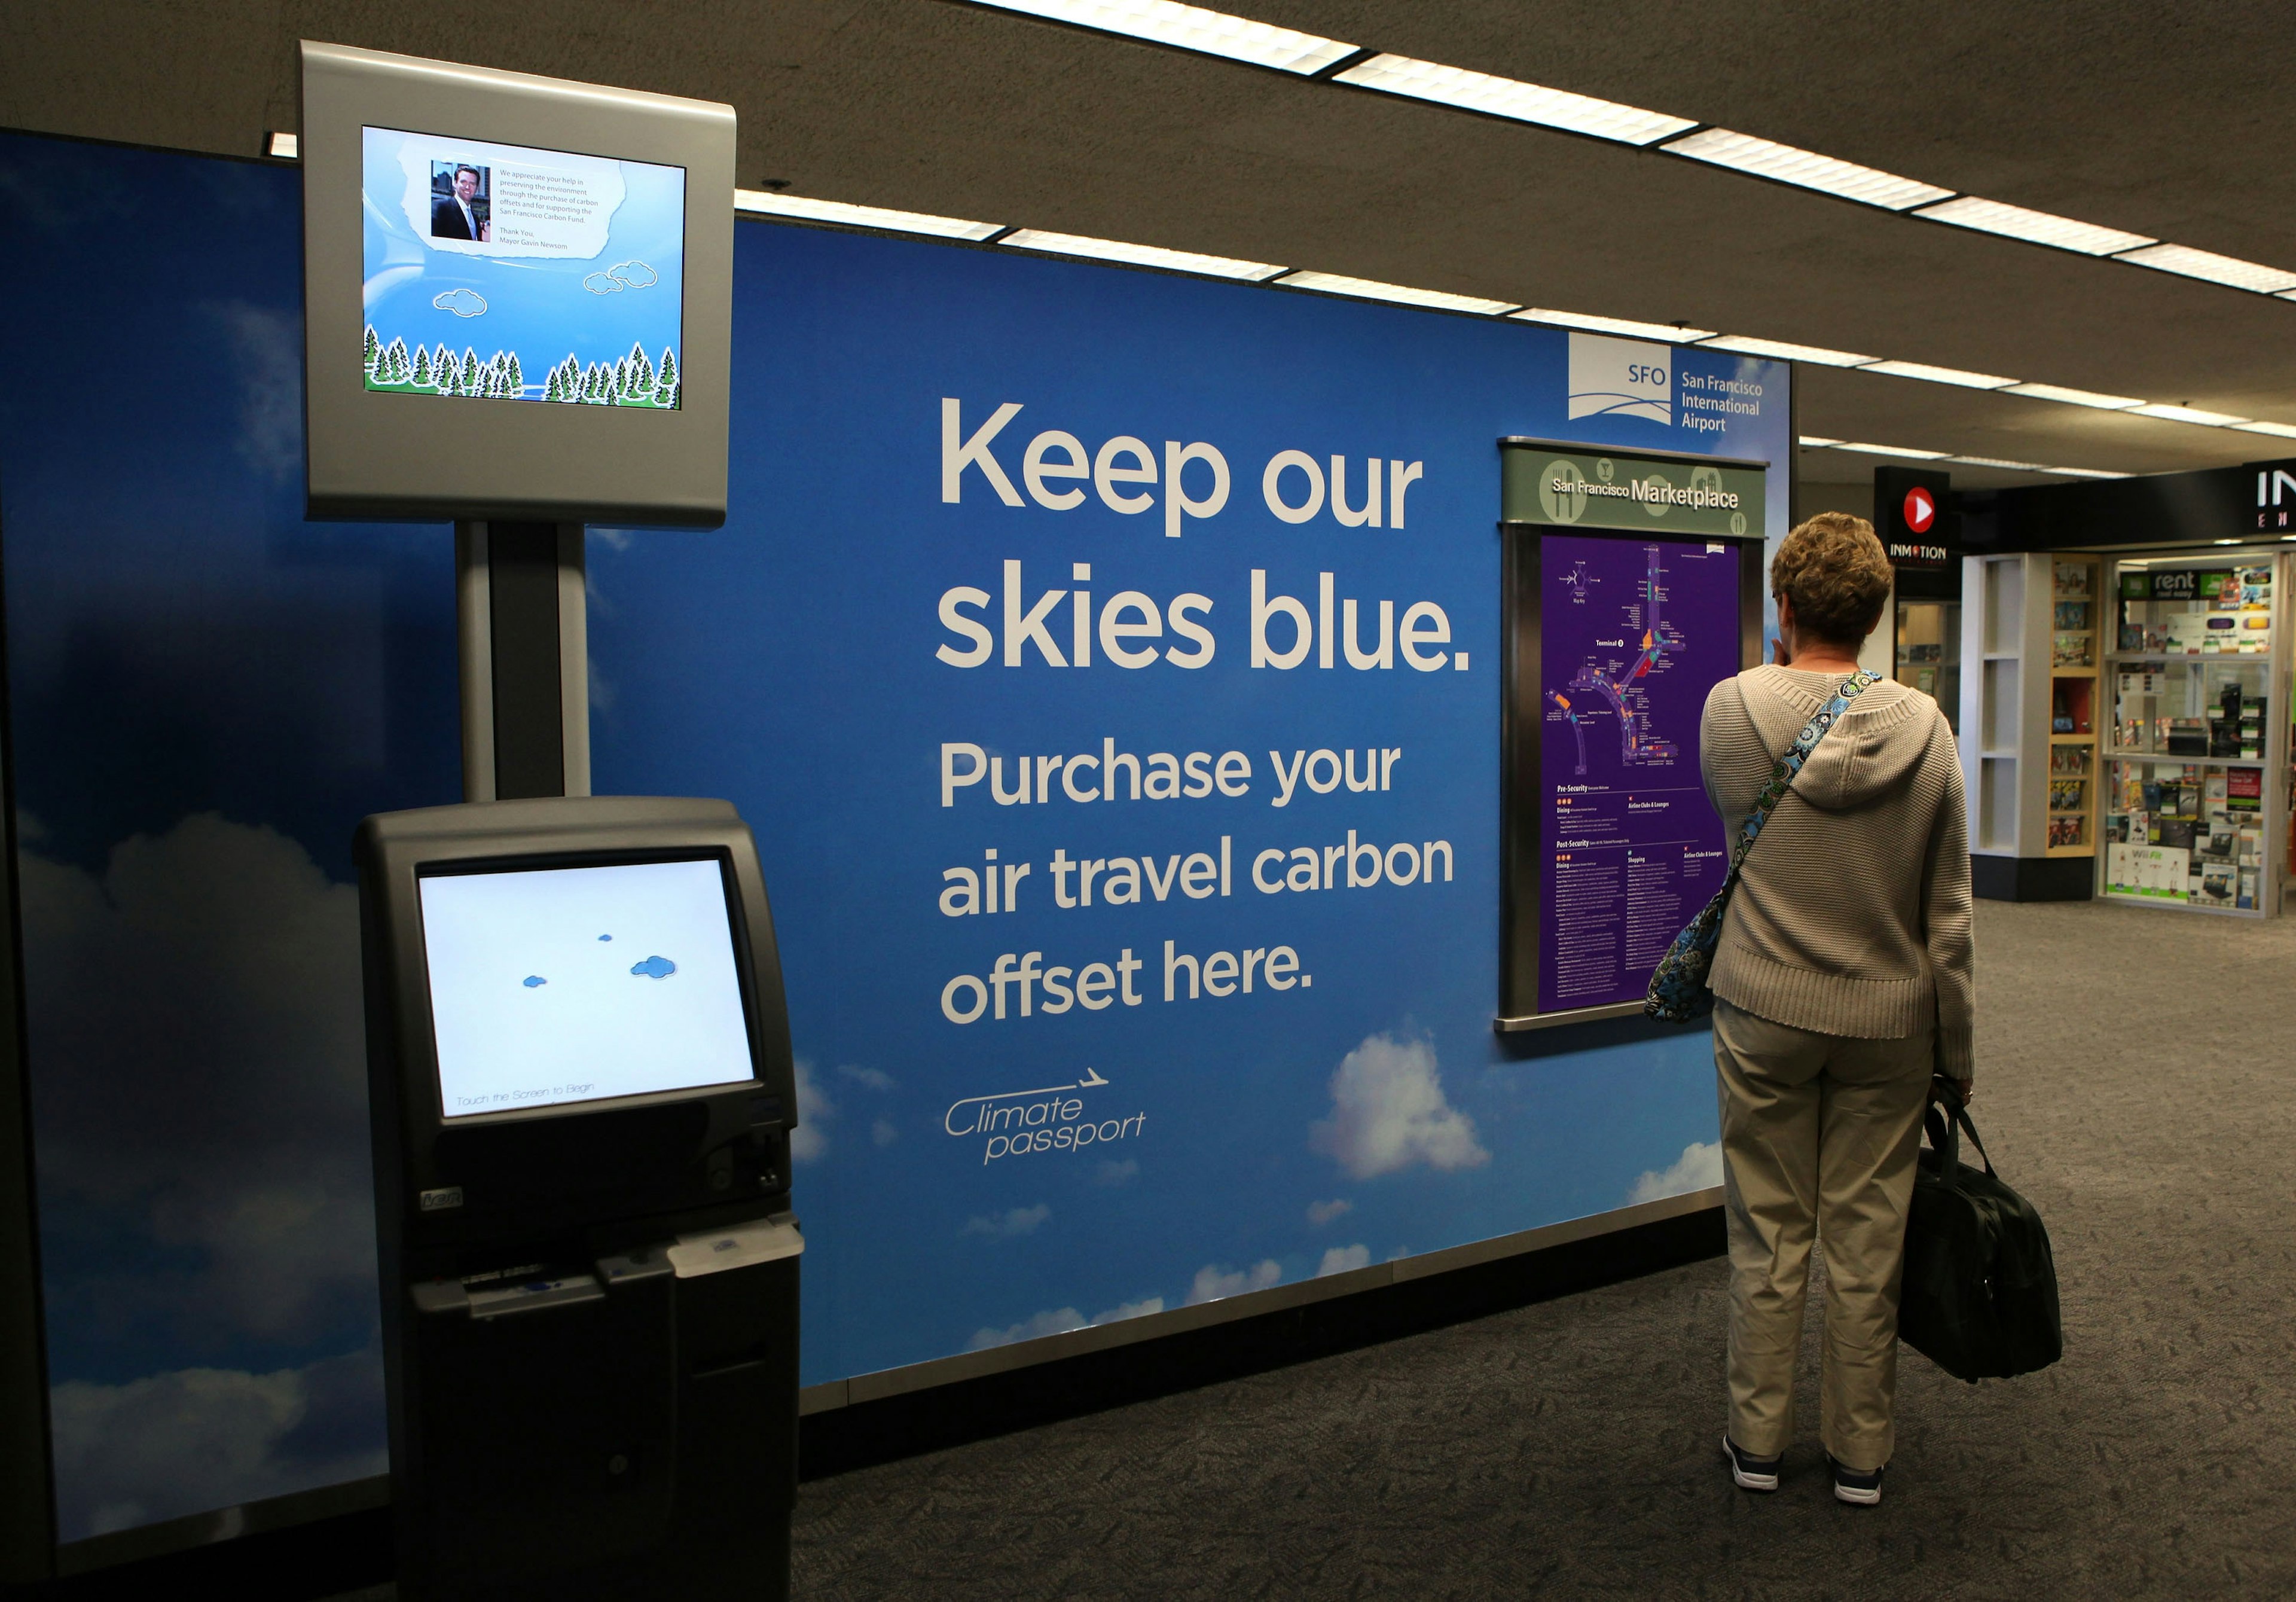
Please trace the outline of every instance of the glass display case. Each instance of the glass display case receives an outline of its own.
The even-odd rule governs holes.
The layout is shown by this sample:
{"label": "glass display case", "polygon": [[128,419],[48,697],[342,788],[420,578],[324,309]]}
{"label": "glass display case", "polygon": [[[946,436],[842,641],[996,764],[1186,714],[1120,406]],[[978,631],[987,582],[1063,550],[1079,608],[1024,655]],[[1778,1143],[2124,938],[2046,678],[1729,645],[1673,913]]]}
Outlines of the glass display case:
{"label": "glass display case", "polygon": [[1961,605],[1957,601],[1901,598],[1895,604],[1895,681],[1929,694],[1938,701],[1956,735],[1959,735]]}
{"label": "glass display case", "polygon": [[2104,732],[2103,858],[2099,891],[2107,897],[2260,916],[2279,912],[2287,859],[2287,784],[2267,781],[2289,770],[2287,641],[2280,616],[2286,559],[2270,549],[2231,549],[2209,560],[2193,555],[2127,559],[2112,564],[2113,649],[2104,659],[2112,719]]}

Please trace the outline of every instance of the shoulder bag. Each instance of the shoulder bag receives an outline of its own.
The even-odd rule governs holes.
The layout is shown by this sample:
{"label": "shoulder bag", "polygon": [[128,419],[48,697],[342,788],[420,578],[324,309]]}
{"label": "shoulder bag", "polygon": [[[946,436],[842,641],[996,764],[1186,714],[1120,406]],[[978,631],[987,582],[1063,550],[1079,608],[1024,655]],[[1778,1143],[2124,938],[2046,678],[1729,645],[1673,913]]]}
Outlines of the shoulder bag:
{"label": "shoulder bag", "polygon": [[1667,1023],[1687,1023],[1711,1011],[1714,1001],[1708,977],[1730,897],[1738,884],[1746,856],[1771,813],[1820,741],[1855,699],[1881,677],[1862,669],[1842,683],[1833,698],[1802,728],[1792,747],[1777,760],[1771,777],[1742,826],[1726,881],[1693,920],[1679,932],[1653,973],[1646,996],[1644,1013]]}
{"label": "shoulder bag", "polygon": [[[1953,1085],[1941,1077],[1934,1081],[1925,1120],[1930,1144],[1920,1152],[1906,1231],[1898,1327],[1900,1337],[1951,1375],[1969,1382],[2029,1373],[2057,1361],[2063,1350],[2058,1288],[2048,1233],[2032,1205],[1997,1177]],[[1986,1164],[1981,1171],[1959,1162],[1960,1137],[1964,1131]]]}

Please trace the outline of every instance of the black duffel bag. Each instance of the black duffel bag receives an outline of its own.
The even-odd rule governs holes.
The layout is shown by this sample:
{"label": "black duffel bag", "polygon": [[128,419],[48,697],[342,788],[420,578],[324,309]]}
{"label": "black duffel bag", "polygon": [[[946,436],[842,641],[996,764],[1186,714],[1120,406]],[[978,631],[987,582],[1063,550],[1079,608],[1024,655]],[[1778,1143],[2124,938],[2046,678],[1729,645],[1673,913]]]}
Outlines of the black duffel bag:
{"label": "black duffel bag", "polygon": [[[1898,1327],[1900,1337],[1951,1375],[1966,1381],[2015,1376],[2042,1368],[2062,1357],[2062,1343],[2056,1275],[2047,1233],[2035,1208],[1997,1177],[1962,1102],[1948,1080],[1936,1080],[1924,1120],[1931,1144],[1920,1151],[1907,1226]],[[1960,1162],[1960,1137],[1964,1130],[1986,1163],[1983,1171]]]}

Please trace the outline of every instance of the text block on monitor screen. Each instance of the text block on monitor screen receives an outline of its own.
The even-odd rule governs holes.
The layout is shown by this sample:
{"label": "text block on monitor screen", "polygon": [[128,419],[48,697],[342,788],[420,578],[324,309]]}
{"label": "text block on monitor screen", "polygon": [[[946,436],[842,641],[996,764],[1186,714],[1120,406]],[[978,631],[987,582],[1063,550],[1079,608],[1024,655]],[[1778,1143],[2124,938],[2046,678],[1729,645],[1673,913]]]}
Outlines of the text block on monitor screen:
{"label": "text block on monitor screen", "polygon": [[744,1081],[754,1075],[723,871],[715,860],[612,865],[434,875],[420,880],[421,911],[443,1113],[452,1118]]}

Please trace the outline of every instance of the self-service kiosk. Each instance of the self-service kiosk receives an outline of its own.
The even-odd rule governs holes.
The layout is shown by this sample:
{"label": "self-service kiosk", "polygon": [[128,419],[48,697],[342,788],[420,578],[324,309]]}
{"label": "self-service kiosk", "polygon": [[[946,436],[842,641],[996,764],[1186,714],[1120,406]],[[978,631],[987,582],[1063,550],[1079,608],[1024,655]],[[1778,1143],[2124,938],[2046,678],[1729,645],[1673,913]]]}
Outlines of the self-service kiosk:
{"label": "self-service kiosk", "polygon": [[727,802],[656,798],[551,797],[443,807],[369,817],[357,832],[399,1595],[405,1598],[775,1598],[787,1595],[789,1522],[795,1488],[797,1321],[801,1235],[789,1207],[789,1136],[797,1114],[787,1022],[767,897],[751,835]]}

